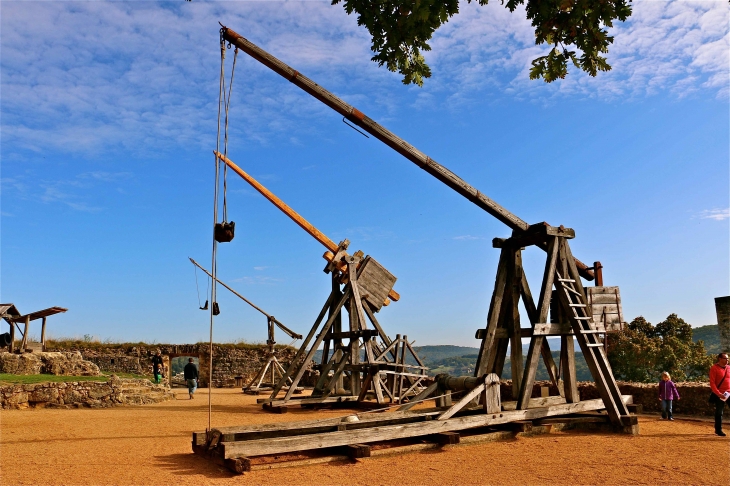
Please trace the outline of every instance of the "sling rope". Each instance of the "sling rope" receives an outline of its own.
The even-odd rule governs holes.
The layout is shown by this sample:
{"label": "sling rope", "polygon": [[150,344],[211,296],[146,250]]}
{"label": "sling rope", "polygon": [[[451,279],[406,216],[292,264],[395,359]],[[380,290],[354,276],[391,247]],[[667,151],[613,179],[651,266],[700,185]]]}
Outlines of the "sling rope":
{"label": "sling rope", "polygon": [[[235,49],[231,78],[228,89],[228,95],[226,95],[225,76],[225,54],[226,48],[231,48],[230,44],[226,47],[226,43],[223,37],[223,31],[221,28],[220,37],[221,61],[219,87],[219,96],[217,122],[216,153],[220,153],[221,130],[221,115],[223,109],[224,115],[223,155],[227,154],[229,115],[230,100],[238,48]],[[214,356],[213,347],[214,316],[219,313],[216,288],[217,276],[217,243],[214,230],[213,236],[211,271],[210,308],[209,351],[208,388],[208,432],[212,431],[212,398],[213,360]],[[215,155],[215,180],[214,203],[214,229],[218,221],[218,212],[221,181],[221,173],[220,166],[222,162]],[[223,221],[227,223],[227,205],[226,201],[227,185],[227,166],[224,164],[223,175]]]}

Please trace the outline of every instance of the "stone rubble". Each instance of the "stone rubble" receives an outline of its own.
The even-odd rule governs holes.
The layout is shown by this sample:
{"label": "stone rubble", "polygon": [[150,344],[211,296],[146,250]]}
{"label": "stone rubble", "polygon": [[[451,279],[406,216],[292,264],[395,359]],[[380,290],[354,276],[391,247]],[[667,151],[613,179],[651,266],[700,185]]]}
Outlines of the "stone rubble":
{"label": "stone rubble", "polygon": [[26,384],[0,385],[0,409],[17,409],[51,407],[56,408],[78,408],[82,407],[101,408],[123,405],[140,405],[163,402],[174,398],[174,393],[168,387],[161,385],[156,385],[145,379],[122,379],[113,374],[107,382],[99,382],[91,381],[58,383],[53,382]]}

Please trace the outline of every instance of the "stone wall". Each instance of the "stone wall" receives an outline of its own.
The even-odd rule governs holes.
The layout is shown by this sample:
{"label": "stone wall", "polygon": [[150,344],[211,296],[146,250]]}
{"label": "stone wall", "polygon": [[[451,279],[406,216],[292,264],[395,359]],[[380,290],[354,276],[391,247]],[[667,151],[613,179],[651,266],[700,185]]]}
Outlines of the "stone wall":
{"label": "stone wall", "polygon": [[[156,345],[148,344],[108,344],[75,342],[70,344],[66,342],[57,343],[50,341],[47,345],[48,350],[71,350],[80,352],[85,359],[97,365],[105,373],[130,373],[144,375],[152,375],[151,358],[159,348],[163,357],[189,356],[199,358],[200,386],[207,387],[209,370],[209,344],[205,343],[178,345],[160,344]],[[213,344],[213,387],[235,387],[235,376],[242,376],[245,384],[250,382],[267,359],[268,353],[266,346],[223,344]],[[296,353],[296,349],[286,346],[277,346],[277,357],[281,364],[286,368]],[[310,379],[307,375],[303,384],[309,384]]]}
{"label": "stone wall", "polygon": [[78,408],[83,407],[102,408],[120,405],[138,405],[156,403],[173,399],[174,395],[170,389],[164,386],[156,385],[145,379],[120,379],[115,374],[106,382],[95,382],[91,381],[81,382],[25,384],[5,385],[0,386],[0,409],[19,409],[41,407],[66,408]]}
{"label": "stone wall", "polygon": [[[676,384],[681,400],[673,402],[673,413],[682,415],[714,416],[714,405],[708,404],[708,399],[711,392],[709,383],[695,382],[681,382]],[[645,413],[661,413],[661,403],[658,399],[658,384],[618,382],[621,393],[625,395],[633,395],[635,404],[641,404]],[[579,382],[578,387],[581,400],[587,400],[601,398],[593,382]],[[557,387],[552,386],[550,382],[535,382],[532,397],[540,397],[540,388],[547,385],[550,389],[550,395],[558,395]],[[503,381],[500,392],[504,402],[512,399],[511,381]]]}
{"label": "stone wall", "polygon": [[28,375],[45,374],[69,376],[97,376],[101,374],[98,366],[92,362],[84,360],[81,353],[77,351],[71,352],[38,352],[17,354],[6,352],[0,352],[0,373],[6,373],[20,375]]}

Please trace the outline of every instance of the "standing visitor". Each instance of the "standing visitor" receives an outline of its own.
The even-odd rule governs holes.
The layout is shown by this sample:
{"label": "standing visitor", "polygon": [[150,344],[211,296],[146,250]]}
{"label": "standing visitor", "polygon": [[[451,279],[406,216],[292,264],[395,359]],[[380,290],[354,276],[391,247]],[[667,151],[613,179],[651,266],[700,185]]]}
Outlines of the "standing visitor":
{"label": "standing visitor", "polygon": [[662,411],[661,415],[662,419],[666,419],[673,421],[673,399],[679,400],[680,397],[675,384],[671,380],[671,375],[666,371],[661,374],[661,379],[659,383],[659,400],[661,403]]}
{"label": "standing visitor", "polygon": [[190,399],[194,398],[194,393],[197,387],[198,377],[199,379],[198,369],[194,362],[193,358],[189,358],[189,362],[184,368],[184,377],[189,390],[189,395]]}
{"label": "standing visitor", "polygon": [[158,349],[155,354],[152,358],[153,371],[154,383],[159,384],[161,379],[162,371],[164,368],[163,361],[161,355],[161,351]]}
{"label": "standing visitor", "polygon": [[715,364],[709,370],[710,385],[712,392],[709,401],[715,405],[715,433],[719,436],[727,436],[722,430],[722,418],[724,408],[730,395],[730,366],[728,366],[728,357],[727,353],[720,353]]}

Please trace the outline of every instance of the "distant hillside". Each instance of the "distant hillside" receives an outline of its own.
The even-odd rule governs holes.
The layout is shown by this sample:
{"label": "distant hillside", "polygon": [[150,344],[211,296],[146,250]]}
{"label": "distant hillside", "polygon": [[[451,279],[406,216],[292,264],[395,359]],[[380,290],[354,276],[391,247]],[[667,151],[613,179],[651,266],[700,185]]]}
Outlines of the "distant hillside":
{"label": "distant hillside", "polygon": [[705,348],[709,354],[717,354],[721,352],[720,345],[720,338],[718,325],[707,325],[702,327],[693,328],[693,340],[696,342],[700,340],[704,341]]}
{"label": "distant hillside", "polygon": [[414,346],[414,349],[420,358],[424,361],[427,366],[432,366],[432,363],[449,358],[473,354],[475,358],[479,351],[479,349],[475,347],[469,347],[450,345],[434,345],[430,346]]}
{"label": "distant hillside", "polygon": [[[473,375],[478,354],[473,354],[458,356],[452,356],[439,360],[431,361],[426,363],[430,368],[428,373],[432,376],[441,373],[446,373],[457,376],[469,375]],[[577,351],[575,354],[576,360],[576,373],[578,381],[594,381],[581,352]],[[548,380],[548,374],[542,359],[540,359],[536,376],[537,380]],[[503,370],[501,379],[511,379],[511,365],[508,357]],[[553,351],[552,354],[556,363],[559,363],[559,351]]]}

